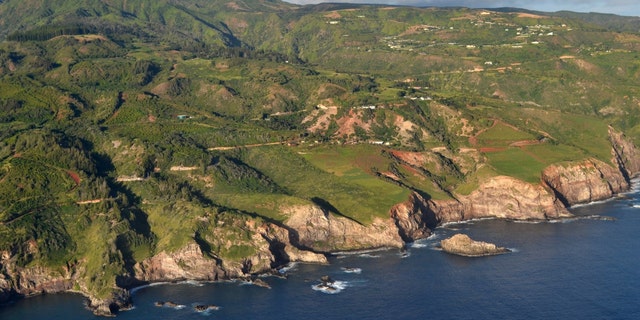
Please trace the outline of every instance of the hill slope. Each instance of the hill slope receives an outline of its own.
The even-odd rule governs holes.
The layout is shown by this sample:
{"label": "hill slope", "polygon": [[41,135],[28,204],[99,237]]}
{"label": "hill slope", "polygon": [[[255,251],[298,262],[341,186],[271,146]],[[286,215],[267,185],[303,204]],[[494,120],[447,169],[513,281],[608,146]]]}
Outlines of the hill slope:
{"label": "hill slope", "polygon": [[252,277],[290,261],[326,262],[325,254],[338,250],[403,246],[405,242],[426,237],[438,223],[485,217],[546,220],[569,216],[568,205],[606,198],[629,187],[629,178],[640,171],[635,142],[640,141],[639,34],[592,23],[595,16],[552,15],[514,10],[500,11],[326,4],[300,7],[277,1],[83,1],[79,0],[31,1],[0,1],[0,186],[0,301],[39,293],[75,290],[88,296],[96,313],[108,315],[128,306],[128,288],[150,282],[184,279],[211,280]]}

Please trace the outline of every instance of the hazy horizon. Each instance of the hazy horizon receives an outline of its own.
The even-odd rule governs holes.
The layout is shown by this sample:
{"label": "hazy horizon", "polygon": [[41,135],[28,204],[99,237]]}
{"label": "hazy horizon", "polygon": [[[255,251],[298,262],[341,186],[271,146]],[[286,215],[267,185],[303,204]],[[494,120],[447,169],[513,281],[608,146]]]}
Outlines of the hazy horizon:
{"label": "hazy horizon", "polygon": [[326,1],[320,0],[283,0],[291,3],[300,4],[315,4],[323,2],[358,3],[401,5],[426,6],[446,7],[455,6],[459,6],[473,8],[489,8],[512,7],[538,11],[553,12],[564,10],[578,12],[588,12],[607,13],[628,16],[633,16],[640,17],[640,7],[636,0],[574,0],[552,1],[547,0],[537,1],[513,0],[457,0],[453,1],[441,0],[406,0],[402,1],[392,0],[330,0]]}

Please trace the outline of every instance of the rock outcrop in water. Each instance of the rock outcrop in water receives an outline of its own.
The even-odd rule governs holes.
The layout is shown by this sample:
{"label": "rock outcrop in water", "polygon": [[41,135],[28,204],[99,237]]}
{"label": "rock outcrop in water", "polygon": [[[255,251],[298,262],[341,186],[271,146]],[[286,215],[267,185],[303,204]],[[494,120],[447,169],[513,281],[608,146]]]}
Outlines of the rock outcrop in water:
{"label": "rock outcrop in water", "polygon": [[470,237],[464,234],[457,234],[449,238],[442,240],[440,244],[443,251],[453,254],[470,257],[475,257],[501,254],[510,252],[508,248],[499,247],[491,243],[472,240]]}

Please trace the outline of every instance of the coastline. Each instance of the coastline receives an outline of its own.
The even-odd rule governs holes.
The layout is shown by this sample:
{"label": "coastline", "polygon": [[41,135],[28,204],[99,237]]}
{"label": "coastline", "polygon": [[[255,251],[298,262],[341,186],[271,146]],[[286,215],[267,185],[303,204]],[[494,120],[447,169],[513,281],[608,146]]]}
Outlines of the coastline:
{"label": "coastline", "polygon": [[[57,292],[66,292],[83,295],[88,300],[87,307],[97,315],[108,316],[113,316],[120,312],[134,307],[131,296],[143,288],[166,284],[176,284],[187,283],[198,284],[224,282],[243,281],[257,277],[264,276],[283,276],[281,270],[287,267],[290,262],[303,263],[313,263],[312,261],[296,260],[280,260],[284,257],[273,257],[277,259],[272,263],[270,268],[254,273],[247,273],[230,270],[221,269],[223,273],[214,280],[204,280],[182,278],[175,281],[157,281],[132,278],[132,283],[141,284],[128,287],[115,287],[112,298],[105,300],[96,299],[88,293],[72,289],[63,290]],[[466,224],[471,224],[477,221],[492,220],[501,220],[514,221],[520,223],[555,223],[579,219],[611,220],[610,218],[596,215],[583,217],[577,217],[572,214],[568,216],[550,217],[546,216],[542,219],[528,217],[524,218],[507,218],[499,216],[486,216],[476,217],[472,215],[467,220],[462,213],[457,221],[440,221],[427,232],[417,234],[412,239],[402,239],[402,246],[398,248],[394,246],[376,245],[367,248],[361,243],[362,248],[355,250],[336,250],[318,251],[308,250],[313,254],[326,256],[352,255],[365,254],[393,249],[402,249],[421,239],[426,239],[434,235],[433,230],[440,228],[450,228],[457,225]],[[397,215],[391,214],[391,220],[396,219],[396,224],[402,219],[411,222],[409,227],[418,229],[424,228],[424,224],[429,219],[428,214],[437,216],[438,212],[428,211],[434,208],[420,205],[425,203],[423,199],[414,198],[407,206],[406,217],[401,218]],[[628,175],[630,177],[624,189],[614,193],[611,188],[609,196],[605,199],[572,204],[562,208],[567,209],[576,208],[608,202],[619,198],[625,194],[640,190],[640,177],[637,171]],[[8,302],[12,300],[19,300],[44,293],[55,294],[55,292],[43,290],[34,294],[23,295],[13,290],[13,296]],[[619,170],[627,170],[622,165]],[[461,206],[453,209],[463,209]],[[399,231],[403,231],[397,224]],[[288,245],[296,246],[287,242]]]}

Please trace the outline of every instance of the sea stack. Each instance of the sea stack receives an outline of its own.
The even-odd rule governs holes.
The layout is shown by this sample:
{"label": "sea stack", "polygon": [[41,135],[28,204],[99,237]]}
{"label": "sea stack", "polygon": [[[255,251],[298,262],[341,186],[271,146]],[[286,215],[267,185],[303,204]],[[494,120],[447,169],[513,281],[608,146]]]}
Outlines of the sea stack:
{"label": "sea stack", "polygon": [[457,234],[449,238],[442,240],[440,244],[442,250],[448,253],[470,257],[476,257],[501,254],[511,252],[509,249],[503,247],[499,247],[494,244],[480,241],[476,241],[464,234]]}

